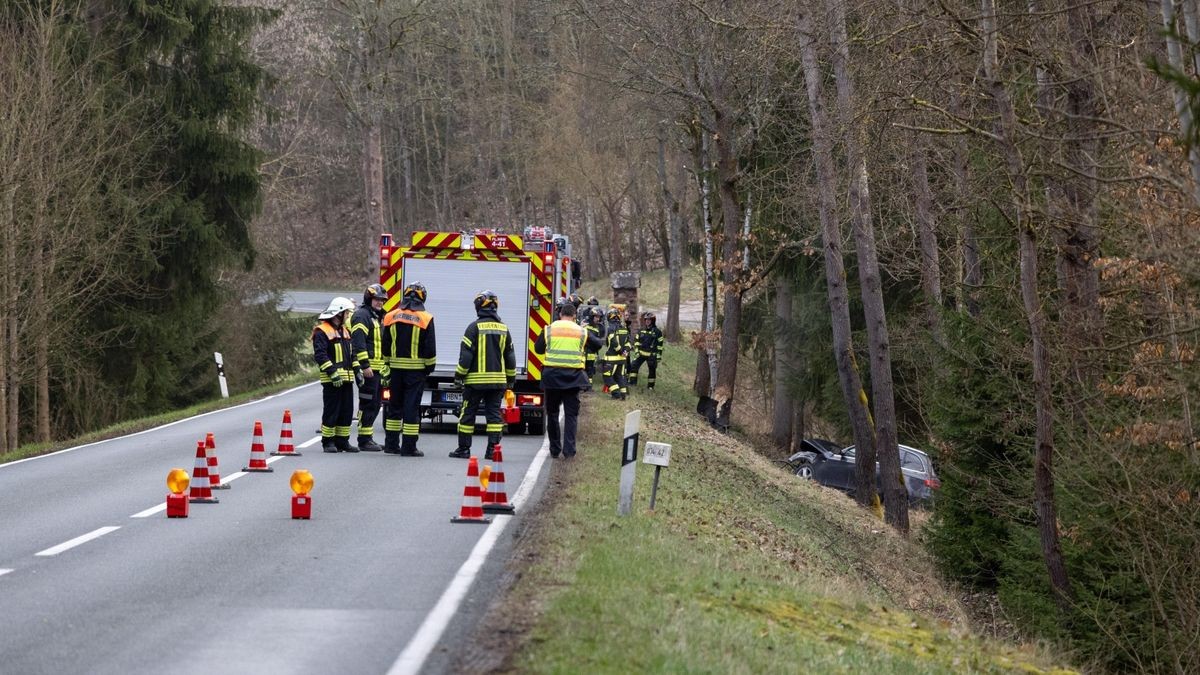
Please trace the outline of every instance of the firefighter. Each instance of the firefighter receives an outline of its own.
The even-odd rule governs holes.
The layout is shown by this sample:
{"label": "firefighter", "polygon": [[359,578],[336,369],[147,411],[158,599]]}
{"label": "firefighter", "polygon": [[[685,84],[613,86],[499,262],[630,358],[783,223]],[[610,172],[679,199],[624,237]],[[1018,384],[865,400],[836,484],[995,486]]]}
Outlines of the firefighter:
{"label": "firefighter", "polygon": [[606,317],[608,321],[606,341],[606,351],[604,356],[603,373],[604,380],[607,390],[614,399],[625,399],[627,394],[627,387],[625,375],[629,350],[629,340],[628,331],[622,322],[622,317],[620,309],[613,307],[608,310]]}
{"label": "firefighter", "polygon": [[354,303],[345,297],[335,297],[326,310],[318,316],[319,321],[312,333],[313,356],[319,370],[323,401],[321,431],[322,447],[324,452],[358,452],[357,448],[348,444],[354,412],[354,391],[350,383],[358,366],[353,362],[351,336],[346,324],[354,308]]}
{"label": "firefighter", "polygon": [[[603,339],[604,335],[602,322],[604,318],[601,313],[597,311],[587,311],[584,327],[588,334],[596,338],[595,344],[589,339],[587,344],[585,369],[589,382],[593,380],[596,372],[596,364],[600,350],[604,345]],[[585,304],[584,311],[589,308]]]}
{"label": "firefighter", "polygon": [[648,363],[648,377],[646,383],[648,390],[655,387],[657,365],[662,356],[665,340],[663,333],[656,325],[656,314],[648,311],[641,314],[641,328],[638,333],[636,339],[637,356],[631,365],[628,380],[631,387],[636,386],[642,362]]}
{"label": "firefighter", "polygon": [[501,405],[505,391],[514,385],[516,374],[516,360],[512,338],[507,327],[498,316],[498,297],[491,290],[483,290],[473,299],[478,320],[469,324],[462,339],[458,364],[455,373],[455,384],[463,387],[463,402],[458,415],[458,448],[448,454],[453,458],[469,458],[477,410],[482,406],[486,419],[487,445],[485,459],[491,459],[494,446],[500,441],[504,425],[501,416]]}
{"label": "firefighter", "polygon": [[425,311],[426,289],[419,281],[404,286],[400,306],[384,317],[382,347],[390,371],[389,384],[389,403],[385,410],[385,453],[411,457],[425,456],[416,446],[420,431],[420,404],[427,377],[436,365],[436,350],[434,317]]}
{"label": "firefighter", "polygon": [[381,284],[376,283],[366,287],[362,303],[351,318],[350,331],[355,360],[358,366],[356,381],[358,388],[358,447],[361,451],[376,452],[382,449],[373,439],[373,424],[379,413],[382,401],[382,380],[388,376],[388,367],[383,357],[381,320],[383,316],[382,307],[387,298],[387,292]]}
{"label": "firefighter", "polygon": [[[580,405],[579,393],[592,387],[584,372],[585,364],[585,351],[592,347],[598,350],[602,343],[597,335],[579,326],[575,321],[576,308],[573,303],[567,302],[560,307],[560,319],[552,323],[537,339],[533,348],[536,353],[545,355],[542,383],[545,394],[545,413],[549,436],[550,456],[557,458],[561,453],[566,459],[576,455],[576,440],[577,422]],[[564,412],[564,427],[560,430],[558,417],[560,406]]]}

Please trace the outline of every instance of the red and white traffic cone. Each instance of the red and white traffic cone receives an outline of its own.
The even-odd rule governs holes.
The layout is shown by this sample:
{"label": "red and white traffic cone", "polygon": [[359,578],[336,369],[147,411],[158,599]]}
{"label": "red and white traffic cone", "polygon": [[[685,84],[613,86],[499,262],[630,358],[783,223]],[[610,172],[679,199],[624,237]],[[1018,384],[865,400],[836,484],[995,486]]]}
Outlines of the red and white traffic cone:
{"label": "red and white traffic cone", "polygon": [[507,497],[504,476],[501,444],[497,443],[493,450],[493,465],[490,475],[487,490],[482,496],[483,511],[489,513],[513,513],[516,508],[509,502]]}
{"label": "red and white traffic cone", "polygon": [[207,433],[205,442],[206,450],[208,473],[210,481],[210,487],[212,490],[225,489],[230,489],[231,486],[227,483],[222,483],[220,476],[219,464],[215,446],[215,438],[213,433]]}
{"label": "red and white traffic cone", "polygon": [[194,503],[219,503],[218,499],[212,495],[210,481],[208,474],[206,444],[204,440],[198,440],[197,445],[194,469],[190,483],[189,502]]}
{"label": "red and white traffic cone", "polygon": [[464,489],[463,502],[459,516],[450,518],[453,523],[490,523],[490,519],[484,516],[481,500],[481,490],[479,482],[479,474],[478,459],[473,456],[469,458],[467,474],[467,483]]}
{"label": "red and white traffic cone", "polygon": [[266,458],[265,449],[262,442],[262,425],[261,421],[255,421],[250,458],[250,464],[242,469],[247,472],[273,472],[273,469],[268,466],[266,462]]}
{"label": "red and white traffic cone", "polygon": [[277,449],[270,454],[275,455],[302,456],[302,453],[296,451],[293,441],[293,437],[291,425],[292,421],[291,413],[290,409],[285,409],[283,419],[279,442]]}

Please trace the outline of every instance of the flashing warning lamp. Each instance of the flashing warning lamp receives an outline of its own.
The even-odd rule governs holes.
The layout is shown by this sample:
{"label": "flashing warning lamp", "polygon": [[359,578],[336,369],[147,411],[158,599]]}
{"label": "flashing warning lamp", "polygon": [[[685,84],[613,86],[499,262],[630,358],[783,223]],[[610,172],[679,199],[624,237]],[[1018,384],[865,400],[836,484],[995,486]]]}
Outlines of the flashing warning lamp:
{"label": "flashing warning lamp", "polygon": [[292,519],[311,519],[312,498],[309,494],[314,484],[313,475],[306,469],[297,469],[292,474],[289,482],[294,495],[292,499]]}
{"label": "flashing warning lamp", "polygon": [[547,266],[553,263],[553,253],[548,252],[543,255],[544,262]]}
{"label": "flashing warning lamp", "polygon": [[485,465],[480,471],[479,480],[481,487],[486,491],[489,481],[491,470],[492,472],[490,465]]}
{"label": "flashing warning lamp", "polygon": [[306,469],[296,469],[290,477],[290,485],[293,492],[299,496],[304,496],[309,494],[314,484],[314,480],[312,474]]}
{"label": "flashing warning lamp", "polygon": [[169,471],[166,482],[170,493],[166,499],[166,514],[168,518],[184,518],[188,517],[190,499],[186,492],[190,485],[190,478],[188,472],[180,468],[174,468]]}

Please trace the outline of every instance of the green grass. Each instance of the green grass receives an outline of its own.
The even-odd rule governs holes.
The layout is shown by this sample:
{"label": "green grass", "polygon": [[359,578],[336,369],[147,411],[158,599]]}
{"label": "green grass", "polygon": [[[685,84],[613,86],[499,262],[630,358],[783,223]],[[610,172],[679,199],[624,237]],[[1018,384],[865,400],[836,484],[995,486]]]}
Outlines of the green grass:
{"label": "green grass", "polygon": [[[668,302],[669,280],[669,272],[665,269],[656,269],[642,274],[639,292],[639,303],[642,308],[665,308]],[[681,302],[692,300],[703,300],[703,278],[701,266],[691,265],[684,268],[683,279],[681,286]],[[612,290],[608,278],[585,282],[579,292],[585,298],[594,294],[604,305],[612,300]]]}
{"label": "green grass", "polygon": [[298,372],[275,383],[244,392],[232,395],[227,399],[216,399],[199,403],[183,409],[125,421],[78,437],[46,444],[33,443],[20,446],[15,450],[0,455],[0,464],[54,452],[70,447],[92,443],[144,430],[196,415],[233,406],[313,381],[312,372]]}
{"label": "green grass", "polygon": [[[531,561],[504,603],[537,616],[515,649],[509,667],[516,672],[885,672],[889,673],[1046,672],[1053,669],[1047,656],[1029,647],[990,642],[973,636],[961,611],[918,546],[898,536],[840,494],[795,479],[736,438],[712,432],[691,413],[690,353],[669,346],[654,396],[639,390],[625,403],[590,394],[581,423],[580,455],[569,462],[555,460],[544,508],[532,516]],[[624,412],[642,409],[642,439],[672,443],[672,466],[663,470],[656,511],[648,510],[652,467],[639,465],[633,516],[617,517],[618,459]]]}

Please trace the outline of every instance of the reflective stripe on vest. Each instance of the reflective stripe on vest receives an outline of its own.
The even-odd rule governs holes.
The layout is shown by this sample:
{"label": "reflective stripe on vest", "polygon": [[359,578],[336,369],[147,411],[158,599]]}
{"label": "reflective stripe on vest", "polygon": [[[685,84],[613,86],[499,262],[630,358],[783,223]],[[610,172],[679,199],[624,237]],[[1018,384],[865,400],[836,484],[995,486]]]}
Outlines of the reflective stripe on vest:
{"label": "reflective stripe on vest", "polygon": [[549,329],[549,337],[544,365],[548,367],[553,367],[571,369],[581,369],[585,366],[584,348],[586,341],[584,329],[570,320],[560,320],[552,323]]}

